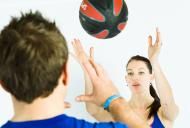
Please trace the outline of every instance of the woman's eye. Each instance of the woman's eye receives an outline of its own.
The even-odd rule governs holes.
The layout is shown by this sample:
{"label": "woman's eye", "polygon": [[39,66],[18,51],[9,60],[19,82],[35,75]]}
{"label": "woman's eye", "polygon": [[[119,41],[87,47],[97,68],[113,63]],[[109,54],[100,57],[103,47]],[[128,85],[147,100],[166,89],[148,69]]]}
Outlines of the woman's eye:
{"label": "woman's eye", "polygon": [[132,72],[128,72],[128,75],[131,76],[134,74]]}
{"label": "woman's eye", "polygon": [[140,75],[144,74],[144,72],[139,72]]}

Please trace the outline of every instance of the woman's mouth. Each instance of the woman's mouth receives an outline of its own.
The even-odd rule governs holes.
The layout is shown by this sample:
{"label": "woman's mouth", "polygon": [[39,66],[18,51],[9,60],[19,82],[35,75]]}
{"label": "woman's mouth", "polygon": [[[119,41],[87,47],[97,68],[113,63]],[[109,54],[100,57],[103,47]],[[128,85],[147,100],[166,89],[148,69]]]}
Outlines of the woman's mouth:
{"label": "woman's mouth", "polygon": [[141,85],[138,83],[134,83],[136,84],[131,85],[136,87]]}

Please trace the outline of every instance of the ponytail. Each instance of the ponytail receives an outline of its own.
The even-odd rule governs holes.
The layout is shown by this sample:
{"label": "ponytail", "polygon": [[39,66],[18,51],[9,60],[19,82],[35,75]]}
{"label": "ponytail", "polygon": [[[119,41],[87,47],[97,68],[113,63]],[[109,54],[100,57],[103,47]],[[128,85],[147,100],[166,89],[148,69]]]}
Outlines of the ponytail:
{"label": "ponytail", "polygon": [[154,99],[153,103],[149,106],[147,107],[150,108],[149,115],[148,114],[148,119],[150,119],[152,115],[153,116],[156,112],[157,114],[157,112],[161,105],[160,103],[160,99],[157,94],[153,86],[152,85],[151,83],[150,85],[150,89],[149,87],[150,93],[151,95]]}

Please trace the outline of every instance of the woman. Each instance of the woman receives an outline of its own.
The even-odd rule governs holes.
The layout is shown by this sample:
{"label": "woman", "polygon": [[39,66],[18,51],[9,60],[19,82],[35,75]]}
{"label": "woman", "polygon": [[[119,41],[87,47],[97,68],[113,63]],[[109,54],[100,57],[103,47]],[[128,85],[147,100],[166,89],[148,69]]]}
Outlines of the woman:
{"label": "woman", "polygon": [[[125,77],[127,84],[131,91],[132,95],[128,103],[129,105],[136,114],[143,119],[146,120],[149,125],[154,128],[165,128],[163,127],[169,128],[173,126],[173,123],[178,113],[178,108],[175,103],[171,88],[166,78],[161,69],[158,59],[162,44],[161,39],[160,32],[156,28],[156,40],[154,44],[152,44],[152,38],[150,35],[148,38],[149,47],[148,48],[148,55],[149,59],[141,56],[133,56],[128,62],[126,67],[127,73]],[[86,102],[86,107],[88,112],[99,121],[113,121],[113,119],[109,113],[102,108]],[[75,51],[76,55],[75,58],[81,63],[86,59],[88,59],[87,55],[80,54],[80,49],[75,47]],[[86,94],[90,94],[92,91],[91,84],[86,73],[84,71],[85,77],[85,87]],[[152,81],[155,79],[156,88],[157,88],[160,99],[155,90],[152,85]],[[93,48],[90,49],[90,55],[89,59],[93,59]],[[80,101],[84,101],[86,100],[81,98]],[[73,41],[79,41],[78,39]]]}

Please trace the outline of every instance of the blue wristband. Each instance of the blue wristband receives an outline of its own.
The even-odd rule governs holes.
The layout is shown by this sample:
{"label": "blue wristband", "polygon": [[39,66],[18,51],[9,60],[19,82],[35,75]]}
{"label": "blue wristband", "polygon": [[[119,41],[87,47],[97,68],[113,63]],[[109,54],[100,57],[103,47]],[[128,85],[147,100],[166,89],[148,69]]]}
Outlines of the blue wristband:
{"label": "blue wristband", "polygon": [[112,101],[121,97],[119,94],[114,94],[116,95],[113,95],[108,98],[107,99],[104,103],[103,106],[105,110],[109,111],[109,107]]}

